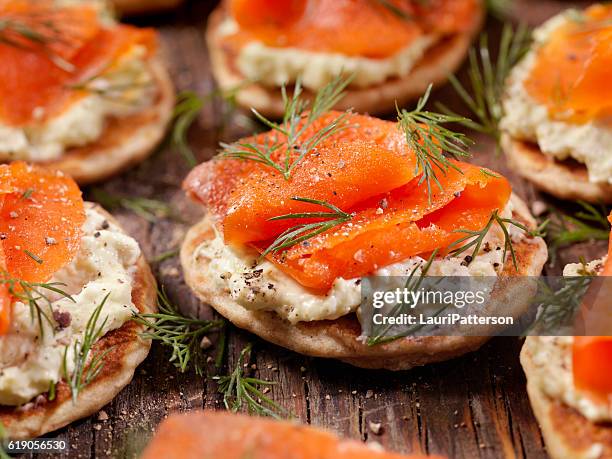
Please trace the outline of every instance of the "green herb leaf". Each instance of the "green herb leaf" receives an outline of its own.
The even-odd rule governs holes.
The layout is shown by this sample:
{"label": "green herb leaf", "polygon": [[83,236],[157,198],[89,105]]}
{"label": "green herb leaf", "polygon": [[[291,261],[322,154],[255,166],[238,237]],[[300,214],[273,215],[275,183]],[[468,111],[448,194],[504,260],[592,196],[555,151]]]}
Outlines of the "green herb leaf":
{"label": "green herb leaf", "polygon": [[104,366],[104,360],[109,353],[114,349],[114,346],[97,353],[93,352],[94,345],[101,337],[109,317],[107,315],[98,327],[98,322],[103,308],[111,293],[108,293],[101,302],[94,310],[87,323],[82,340],[77,339],[72,346],[72,356],[74,369],[71,374],[68,369],[68,363],[70,346],[66,346],[64,353],[62,369],[64,379],[70,387],[73,403],[76,403],[79,393],[93,381],[97,378]]}
{"label": "green herb leaf", "polygon": [[581,242],[592,241],[604,241],[608,240],[610,232],[610,225],[607,219],[609,213],[604,205],[596,206],[582,201],[578,201],[578,210],[572,215],[562,214],[559,210],[553,209],[549,218],[542,224],[546,226],[546,236],[549,252],[549,258],[551,266],[555,264],[558,256],[558,250],[569,245]]}
{"label": "green herb leaf", "polygon": [[[503,107],[501,101],[504,89],[505,82],[511,70],[523,57],[527,52],[531,43],[531,35],[529,29],[524,25],[519,25],[515,31],[511,25],[506,24],[503,29],[496,61],[493,61],[487,34],[481,34],[479,48],[472,48],[469,53],[469,87],[464,87],[457,77],[453,75],[449,76],[449,81],[466,106],[470,111],[475,120],[465,119],[459,123],[475,131],[487,134],[495,139],[497,145],[496,152],[500,152],[500,140],[501,136],[499,124],[503,116]],[[437,103],[438,107],[446,114],[456,116],[458,115],[443,104]]]}
{"label": "green herb leaf", "polygon": [[220,159],[238,159],[256,162],[272,168],[282,174],[288,181],[293,170],[309,152],[315,149],[317,145],[329,137],[348,127],[347,117],[349,113],[343,113],[308,138],[302,138],[311,125],[340,101],[344,94],[344,90],[352,80],[352,76],[347,78],[338,76],[317,93],[311,105],[308,101],[302,98],[302,87],[299,79],[295,85],[293,94],[289,96],[285,86],[281,87],[284,104],[284,115],[281,123],[274,122],[265,117],[256,110],[252,109],[253,114],[260,122],[273,131],[280,136],[281,140],[273,140],[271,135],[264,144],[256,145],[249,143],[221,144]]}
{"label": "green herb leaf", "polygon": [[128,210],[150,222],[154,223],[160,218],[177,218],[171,206],[164,202],[154,199],[129,196],[131,197],[114,195],[100,188],[93,188],[91,191],[93,199],[99,203],[108,210],[114,210],[120,208]]}
{"label": "green herb leaf", "polygon": [[518,272],[518,266],[516,256],[511,237],[509,233],[509,226],[514,226],[533,236],[538,236],[523,224],[510,218],[502,218],[496,208],[492,213],[485,227],[478,231],[463,229],[456,230],[453,232],[464,233],[467,235],[457,240],[449,246],[450,254],[456,257],[472,248],[471,259],[468,265],[477,257],[484,242],[486,236],[494,225],[498,225],[502,231],[504,238],[504,243],[503,260],[505,261],[508,250],[511,255],[514,267]]}
{"label": "green herb leaf", "polygon": [[261,255],[261,259],[269,253],[283,251],[295,245],[303,242],[344,223],[352,219],[352,214],[348,214],[332,204],[327,202],[308,198],[294,197],[291,200],[319,205],[330,210],[330,212],[311,212],[291,214],[286,214],[268,219],[274,221],[290,219],[327,219],[319,222],[300,224],[287,229],[276,238],[269,247],[267,247]]}
{"label": "green herb leaf", "polygon": [[226,409],[233,412],[237,412],[245,406],[249,414],[255,414],[261,416],[268,416],[279,419],[287,415],[287,410],[263,394],[261,387],[274,385],[276,383],[246,376],[244,372],[244,368],[247,361],[247,356],[251,356],[252,344],[249,343],[241,352],[237,361],[234,369],[230,375],[214,377],[218,381],[219,392],[223,394],[223,398]]}
{"label": "green herb leaf", "polygon": [[457,115],[448,115],[431,112],[424,109],[432,90],[431,83],[425,93],[419,100],[415,109],[411,111],[397,109],[399,127],[404,131],[408,145],[415,152],[417,163],[416,172],[421,174],[419,184],[426,183],[430,203],[432,195],[432,188],[434,184],[442,191],[442,186],[439,181],[437,174],[446,174],[449,168],[459,170],[447,157],[446,155],[459,159],[470,157],[468,149],[473,142],[462,133],[453,132],[442,125],[446,123],[463,123],[469,121],[465,118]]}
{"label": "green herb leaf", "polygon": [[13,298],[28,305],[31,318],[33,322],[36,321],[38,325],[40,337],[44,339],[45,333],[45,322],[53,331],[54,325],[52,318],[52,310],[51,306],[54,301],[51,294],[55,294],[62,298],[66,298],[73,302],[73,297],[60,288],[67,285],[59,282],[37,283],[32,283],[11,277],[7,271],[0,271],[0,284],[4,284]]}
{"label": "green herb leaf", "polygon": [[158,341],[172,350],[170,361],[183,373],[192,365],[197,375],[204,375],[204,369],[205,358],[201,343],[203,338],[209,333],[218,330],[224,326],[224,320],[214,321],[202,320],[184,316],[180,312],[178,308],[171,303],[163,289],[158,292],[159,313],[136,313],[132,320],[146,327],[146,331],[140,334],[142,338]]}

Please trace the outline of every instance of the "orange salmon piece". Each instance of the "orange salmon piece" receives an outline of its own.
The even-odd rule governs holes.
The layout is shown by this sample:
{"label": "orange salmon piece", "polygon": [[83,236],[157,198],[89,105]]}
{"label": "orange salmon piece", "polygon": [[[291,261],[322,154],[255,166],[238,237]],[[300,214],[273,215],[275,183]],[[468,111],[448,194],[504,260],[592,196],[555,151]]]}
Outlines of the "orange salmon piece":
{"label": "orange salmon piece", "polygon": [[576,123],[585,123],[595,119],[601,119],[612,115],[612,86],[610,82],[612,75],[612,11],[612,5],[595,5],[584,11],[584,21],[571,21],[555,30],[547,43],[538,50],[536,63],[525,83],[525,87],[531,97],[548,108],[549,115],[554,119]]}
{"label": "orange salmon piece", "polygon": [[5,194],[0,212],[0,234],[6,269],[11,277],[29,282],[44,282],[73,258],[80,245],[81,227],[86,219],[80,190],[72,179],[60,173],[29,166],[22,162],[16,162],[9,165],[0,165],[0,177],[8,176],[14,191]]}
{"label": "orange salmon piece", "polygon": [[[440,176],[445,191],[437,190],[429,204],[426,185],[410,186],[396,190],[387,195],[387,208],[363,206],[350,221],[292,247],[285,252],[269,253],[267,258],[304,286],[321,291],[328,291],[336,278],[352,279],[367,275],[378,269],[414,256],[445,248],[466,234],[452,232],[457,229],[478,230],[484,227],[495,209],[503,209],[508,201],[511,193],[511,188],[507,179],[483,174],[480,168],[464,163],[454,162],[459,165],[464,175],[450,169],[446,177]],[[272,241],[254,244],[262,252]]]}
{"label": "orange salmon piece", "polygon": [[592,395],[595,399],[604,403],[610,403],[612,400],[612,337],[608,336],[593,337],[581,336],[574,337],[572,363],[574,383],[577,388],[587,392]]}
{"label": "orange salmon piece", "polygon": [[34,121],[42,121],[60,113],[70,104],[87,93],[83,91],[77,91],[72,87],[104,71],[124,52],[135,44],[141,44],[151,51],[155,45],[155,32],[149,29],[139,29],[122,25],[105,28],[100,25],[95,9],[85,4],[76,6],[57,8],[48,0],[37,2],[13,0],[0,0],[0,16],[7,17],[15,23],[25,25],[36,34],[44,37],[43,43],[26,39],[21,34],[9,33],[9,38],[20,46],[0,42],[0,74],[4,75],[0,89],[0,119],[5,123],[16,126],[21,126]]}
{"label": "orange salmon piece", "polygon": [[[223,230],[226,242],[235,243],[263,240],[274,236],[293,225],[293,221],[267,221],[270,217],[297,212],[320,211],[320,206],[290,200],[296,196],[322,200],[347,209],[362,201],[406,184],[417,174],[415,157],[407,145],[404,133],[394,123],[360,115],[350,114],[346,119],[349,127],[339,131],[323,141],[297,165],[288,181],[275,169],[255,162],[230,159],[218,159],[201,164],[190,173],[183,186],[190,195],[207,206],[210,212],[223,222]],[[314,122],[299,140],[308,139],[343,113],[332,111]],[[284,136],[275,132],[270,132],[244,139],[238,142],[260,145],[285,141]],[[272,158],[279,165],[284,161],[285,147],[275,151]]]}
{"label": "orange salmon piece", "polygon": [[271,47],[291,47],[318,52],[338,53],[349,56],[359,56],[373,58],[385,58],[398,52],[425,33],[451,33],[470,27],[476,16],[477,0],[437,0],[432,3],[400,0],[390,0],[391,8],[370,0],[296,0],[284,2],[269,0],[229,0],[230,12],[240,26],[240,30],[228,40],[237,47],[253,41],[261,41]]}
{"label": "orange salmon piece", "polygon": [[379,147],[372,142],[360,141],[338,143],[334,148],[319,148],[316,154],[304,158],[294,170],[291,180],[287,181],[279,174],[271,174],[266,171],[258,171],[250,174],[243,184],[232,193],[228,202],[228,212],[223,223],[225,239],[226,243],[242,243],[269,238],[298,223],[303,223],[304,219],[294,220],[269,221],[270,218],[286,214],[321,211],[320,206],[290,199],[296,196],[325,201],[342,208],[350,208],[365,199],[399,187],[409,182],[415,175],[415,168],[403,154]]}
{"label": "orange salmon piece", "polygon": [[[195,459],[212,458],[235,459],[416,459],[424,459],[426,456],[414,455],[407,456],[374,450],[357,441],[341,439],[329,432],[289,422],[282,422],[224,412],[204,411],[195,411],[189,413],[172,415],[160,425],[155,436],[143,453],[142,459],[155,459],[159,458],[174,459]],[[443,459],[439,456],[427,456],[433,459]]]}

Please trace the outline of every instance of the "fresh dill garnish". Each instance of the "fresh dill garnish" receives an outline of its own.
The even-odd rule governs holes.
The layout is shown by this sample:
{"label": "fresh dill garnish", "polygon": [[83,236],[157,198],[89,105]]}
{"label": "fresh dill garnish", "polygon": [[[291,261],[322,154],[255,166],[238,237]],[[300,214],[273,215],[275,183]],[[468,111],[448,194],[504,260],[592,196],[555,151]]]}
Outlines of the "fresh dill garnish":
{"label": "fresh dill garnish", "polygon": [[49,388],[47,396],[48,401],[54,401],[56,397],[56,394],[57,384],[55,381],[51,380],[49,384]]}
{"label": "fresh dill garnish", "polygon": [[405,20],[409,20],[413,19],[411,15],[396,5],[394,4],[392,0],[373,0],[378,4],[386,9],[394,15],[401,19]]}
{"label": "fresh dill garnish", "polygon": [[430,83],[425,93],[419,100],[415,108],[411,111],[398,108],[398,126],[404,131],[407,143],[416,156],[416,173],[421,174],[419,184],[426,183],[430,202],[432,194],[432,188],[435,183],[441,191],[442,186],[438,179],[437,173],[446,174],[449,168],[460,169],[450,161],[446,155],[452,156],[456,159],[471,157],[468,148],[473,142],[463,134],[449,130],[442,124],[449,123],[461,123],[470,121],[461,116],[436,113],[423,110],[430,96],[432,88]]}
{"label": "fresh dill garnish", "polygon": [[512,8],[513,4],[513,0],[486,0],[485,4],[487,12],[496,18],[500,20],[504,20],[509,14]]}
{"label": "fresh dill garnish", "polygon": [[[76,91],[81,91],[98,96],[111,102],[128,106],[137,106],[141,103],[140,98],[141,92],[149,88],[153,88],[154,84],[153,80],[149,80],[140,82],[111,82],[113,77],[119,73],[116,71],[103,71],[78,83],[73,84],[66,86],[70,89]],[[140,91],[135,94],[134,91]]]}
{"label": "fresh dill garnish", "polygon": [[509,226],[514,226],[533,236],[540,236],[534,231],[532,231],[523,224],[510,218],[504,218],[499,215],[498,209],[494,209],[487,223],[482,229],[478,231],[463,229],[454,230],[453,232],[467,234],[454,242],[449,247],[451,255],[456,257],[473,248],[468,265],[477,257],[488,233],[495,225],[499,226],[504,236],[504,247],[502,259],[505,260],[508,251],[510,252],[515,269],[518,270],[518,266],[516,256],[511,237],[509,233]]}
{"label": "fresh dill garnish", "polygon": [[218,89],[202,96],[199,95],[193,91],[184,91],[178,94],[176,103],[173,114],[173,126],[171,134],[171,139],[174,146],[183,157],[190,168],[197,166],[197,161],[188,141],[187,136],[189,130],[195,120],[199,115],[205,105],[216,97],[220,97],[224,101],[225,105],[230,107],[230,110],[224,112],[224,118],[227,118],[227,113],[232,111],[236,104],[236,97],[238,93],[249,82],[245,82],[232,88],[225,90]]}
{"label": "fresh dill garnish", "polygon": [[238,142],[233,144],[222,143],[219,158],[247,160],[263,164],[276,170],[288,181],[293,170],[308,153],[324,140],[349,126],[347,120],[348,112],[343,113],[324,126],[311,136],[303,138],[307,130],[323,115],[331,110],[343,98],[345,89],[352,80],[352,76],[346,78],[338,76],[320,90],[316,95],[312,103],[302,97],[302,87],[299,79],[295,84],[292,96],[288,95],[286,87],[282,87],[282,96],[284,103],[284,114],[281,123],[273,122],[254,109],[252,111],[256,118],[277,136],[268,135],[267,141],[259,145],[251,143]]}
{"label": "fresh dill garnish", "polygon": [[[438,251],[436,248],[432,253],[424,265],[420,264],[416,265],[409,274],[404,286],[404,291],[418,291],[432,264],[437,255]],[[367,342],[367,346],[373,346],[394,341],[403,337],[409,336],[422,328],[424,324],[416,325],[397,335],[389,336],[388,334],[394,325],[388,324],[374,336],[368,337]],[[399,301],[394,307],[387,317],[397,317],[402,311],[406,304]],[[443,309],[433,314],[437,317],[443,310]],[[417,277],[417,273],[420,267],[420,272]]]}
{"label": "fresh dill garnish", "polygon": [[113,210],[118,208],[122,208],[130,211],[150,222],[155,222],[160,218],[176,218],[175,213],[170,205],[159,200],[141,197],[125,196],[120,196],[112,194],[100,188],[93,188],[91,191],[93,199],[99,203],[108,210]]}
{"label": "fresh dill garnish", "polygon": [[4,18],[0,19],[0,43],[23,50],[34,51],[38,50],[42,52],[58,67],[68,72],[74,72],[74,66],[51,49],[50,45],[54,43],[61,43],[66,42],[66,37],[64,37],[56,25],[51,21],[46,19],[42,20],[33,15],[27,16],[30,21],[26,21],[10,18]]}
{"label": "fresh dill garnish", "polygon": [[45,323],[53,329],[54,323],[52,319],[52,307],[53,299],[50,295],[54,293],[61,298],[65,298],[73,302],[73,297],[61,289],[65,284],[58,282],[34,283],[10,277],[11,276],[5,271],[0,273],[0,284],[6,285],[10,295],[16,300],[21,302],[28,306],[30,314],[32,320],[37,322],[41,339],[45,336]]}
{"label": "fresh dill garnish", "polygon": [[204,337],[209,333],[217,330],[225,324],[223,320],[212,321],[193,318],[182,315],[176,306],[172,305],[163,288],[158,293],[158,299],[159,313],[138,313],[134,314],[133,320],[147,328],[141,335],[142,338],[158,341],[163,345],[171,348],[172,354],[169,360],[180,372],[185,372],[191,365],[199,376],[203,375],[205,359],[201,344]]}
{"label": "fresh dill garnish", "polygon": [[548,245],[550,264],[554,265],[558,255],[558,250],[575,243],[590,241],[603,241],[608,240],[610,232],[610,225],[607,219],[608,211],[604,205],[596,206],[582,201],[578,201],[579,210],[572,215],[563,214],[557,210],[553,209],[550,216],[547,220],[547,233],[546,237]]}
{"label": "fresh dill garnish", "polygon": [[[103,308],[110,295],[110,291],[94,310],[87,323],[82,340],[77,339],[72,346],[66,346],[64,353],[62,367],[63,378],[69,386],[71,391],[73,403],[76,403],[79,393],[93,381],[97,378],[104,366],[104,360],[114,347],[110,347],[101,352],[93,353],[94,346],[101,337],[109,317],[107,315],[98,327],[98,322]],[[72,351],[72,361],[74,368],[71,374],[68,369],[69,353],[70,348]]]}
{"label": "fresh dill garnish", "polygon": [[319,205],[330,210],[329,212],[308,212],[282,215],[270,218],[269,221],[275,221],[291,219],[325,219],[327,220],[316,222],[299,224],[288,229],[282,233],[265,249],[261,255],[262,258],[270,253],[275,252],[283,251],[295,245],[303,242],[327,231],[332,228],[342,224],[351,220],[353,215],[343,211],[336,206],[325,201],[299,197],[293,197],[291,200]]}
{"label": "fresh dill garnish", "polygon": [[481,168],[480,171],[483,175],[495,178],[501,178],[501,176],[487,169],[483,168]]}
{"label": "fresh dill garnish", "polygon": [[[499,124],[504,114],[502,102],[502,97],[506,80],[511,70],[523,57],[529,49],[531,41],[531,34],[528,28],[523,24],[519,25],[515,30],[511,24],[505,24],[503,29],[496,61],[492,57],[487,33],[481,35],[478,48],[472,48],[469,53],[469,86],[465,87],[455,75],[449,75],[449,81],[463,102],[470,111],[475,120],[463,118],[459,123],[475,131],[489,135],[496,140],[496,152],[500,152],[500,140],[501,136]],[[439,102],[438,107],[445,113],[456,116],[457,114]]]}
{"label": "fresh dill garnish", "polygon": [[24,253],[38,264],[43,264],[44,260],[37,255],[30,251],[26,249],[23,250]]}
{"label": "fresh dill garnish", "polygon": [[260,388],[262,386],[270,386],[277,383],[246,376],[244,368],[247,362],[247,356],[251,356],[252,344],[249,343],[241,352],[232,373],[226,376],[218,376],[214,378],[218,381],[219,392],[223,394],[223,399],[226,409],[233,412],[237,412],[245,406],[249,414],[254,414],[262,416],[268,416],[279,419],[287,414],[286,410],[278,404],[266,396]]}
{"label": "fresh dill garnish", "polygon": [[157,264],[162,263],[162,262],[175,257],[179,254],[179,248],[175,248],[170,250],[163,252],[156,256],[148,260],[151,264]]}
{"label": "fresh dill garnish", "polygon": [[588,274],[585,270],[584,275],[563,277],[559,279],[561,285],[556,285],[552,287],[543,281],[539,281],[539,286],[538,293],[535,299],[535,304],[537,307],[537,313],[536,318],[525,334],[536,333],[539,335],[558,335],[562,330],[562,328],[572,326],[577,312],[580,308],[583,299],[594,277]]}
{"label": "fresh dill garnish", "polygon": [[34,192],[35,190],[32,188],[27,188],[22,194],[21,199],[26,200],[30,198]]}
{"label": "fresh dill garnish", "polygon": [[9,440],[7,432],[6,432],[4,424],[0,421],[0,459],[11,459],[11,458],[5,450],[6,444]]}

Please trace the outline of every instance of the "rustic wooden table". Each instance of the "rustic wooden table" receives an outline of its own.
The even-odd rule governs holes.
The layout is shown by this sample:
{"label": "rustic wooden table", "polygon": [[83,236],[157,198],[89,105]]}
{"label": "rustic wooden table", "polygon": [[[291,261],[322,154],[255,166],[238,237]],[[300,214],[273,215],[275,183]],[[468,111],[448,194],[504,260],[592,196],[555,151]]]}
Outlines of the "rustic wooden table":
{"label": "rustic wooden table", "polygon": [[[328,428],[345,436],[368,442],[377,442],[397,452],[441,453],[456,459],[489,458],[516,458],[545,459],[547,454],[527,398],[523,373],[518,358],[521,342],[518,338],[495,338],[477,352],[455,360],[399,373],[359,370],[338,362],[308,358],[271,345],[235,328],[229,328],[228,361],[220,373],[224,375],[246,343],[254,342],[253,362],[258,377],[276,382],[269,395],[303,422]],[[55,434],[68,441],[69,451],[57,457],[126,458],[136,456],[150,438],[159,422],[171,412],[205,408],[222,408],[215,381],[191,373],[179,374],[169,361],[167,350],[156,344],[147,360],[137,372],[133,382],[102,413],[76,423]],[[178,247],[188,226],[199,219],[201,210],[185,198],[179,186],[189,169],[182,157],[169,146],[165,146],[141,166],[101,186],[105,190],[114,194],[155,198],[170,203],[185,223],[163,218],[153,223],[124,210],[115,210],[115,214],[137,240],[150,259]],[[139,25],[155,26],[160,29],[167,52],[172,75],[179,90],[192,89],[203,95],[214,89],[203,33],[208,13],[215,5],[215,1],[193,0],[177,11],[137,21]],[[223,123],[220,102],[213,102],[205,107],[189,138],[201,162],[213,156],[220,140],[233,140],[245,132],[236,113],[229,123]],[[174,302],[187,309],[201,308],[202,315],[212,315],[208,307],[200,305],[183,281],[178,259],[174,257],[153,266],[156,276]],[[530,202],[553,202],[507,170],[503,157],[494,157],[492,141],[477,136],[474,161],[501,171],[511,179],[517,193]],[[577,2],[516,0],[512,13],[514,19],[523,19],[532,25]],[[586,259],[603,254],[604,244],[580,244],[562,252],[557,266],[546,270],[558,274],[562,265],[583,255]],[[460,110],[461,105],[447,86],[435,92],[434,97]],[[492,19],[487,26],[492,37],[499,37],[500,23]],[[372,422],[383,425],[378,435],[369,427]],[[218,373],[211,364],[208,369],[210,376]]]}

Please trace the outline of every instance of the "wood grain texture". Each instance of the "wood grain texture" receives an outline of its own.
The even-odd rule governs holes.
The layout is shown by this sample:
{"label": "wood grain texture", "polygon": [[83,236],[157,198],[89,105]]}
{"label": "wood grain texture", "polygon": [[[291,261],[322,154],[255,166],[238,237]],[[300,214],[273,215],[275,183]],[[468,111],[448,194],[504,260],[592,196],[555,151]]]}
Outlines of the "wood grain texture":
{"label": "wood grain texture", "polygon": [[[394,451],[441,453],[453,458],[514,458],[545,459],[547,455],[525,391],[525,381],[518,359],[521,342],[515,338],[495,338],[478,352],[452,361],[400,373],[358,370],[338,362],[307,358],[266,343],[239,330],[229,328],[228,365],[232,365],[246,342],[255,343],[255,352],[250,363],[255,365],[256,376],[278,382],[268,394],[301,421],[328,428],[348,437],[379,443]],[[109,419],[101,422],[97,416],[78,422],[54,435],[68,441],[71,449],[63,455],[36,455],[37,458],[134,458],[153,433],[155,426],[171,412],[203,408],[222,408],[222,403],[214,380],[176,372],[164,348],[154,344],[153,350],[133,381],[104,411]],[[189,167],[167,144],[141,166],[103,185],[111,193],[155,198],[171,203],[184,222],[163,219],[153,224],[120,209],[113,213],[140,243],[148,258],[152,258],[178,246],[188,226],[199,219],[200,209],[185,198],[179,186]],[[215,2],[193,0],[177,11],[149,18],[138,24],[158,27],[161,31],[172,76],[179,90],[192,89],[204,95],[214,89],[203,37],[206,18]],[[206,106],[190,134],[190,139],[200,161],[211,158],[220,140],[232,141],[244,133],[244,114],[235,113],[229,125],[224,125],[220,105],[216,102]],[[196,300],[184,283],[176,256],[154,266],[154,272],[172,300],[186,309],[200,308],[203,317],[212,317],[212,312]],[[516,192],[531,203],[537,200],[558,206],[564,205],[539,194],[525,182],[513,176],[505,166],[503,158],[493,156],[493,142],[477,136],[474,161],[501,171],[511,178]],[[517,0],[512,10],[513,18],[535,24],[573,2]],[[588,259],[603,254],[604,245],[581,244],[563,252],[556,266],[547,271],[557,275],[565,262],[577,260],[580,254]],[[460,110],[461,106],[449,87],[434,92],[434,98]],[[487,25],[491,36],[497,38],[501,28],[497,21]],[[378,435],[372,431],[371,423],[381,423],[382,428]],[[217,374],[212,364],[208,369],[211,376]]]}

